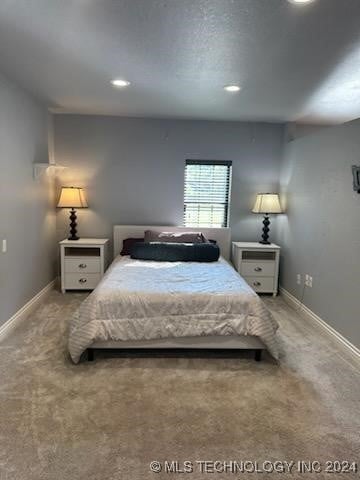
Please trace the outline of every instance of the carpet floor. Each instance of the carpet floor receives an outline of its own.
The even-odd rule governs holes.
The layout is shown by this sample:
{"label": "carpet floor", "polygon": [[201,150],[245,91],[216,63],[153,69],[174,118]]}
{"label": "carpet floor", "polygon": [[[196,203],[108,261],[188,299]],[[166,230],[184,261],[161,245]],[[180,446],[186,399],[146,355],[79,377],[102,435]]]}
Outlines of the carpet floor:
{"label": "carpet floor", "polygon": [[[326,473],[327,461],[359,462],[360,442],[360,366],[316,327],[292,309],[280,298],[264,298],[280,325],[278,335],[282,358],[278,365],[267,355],[260,364],[245,354],[243,358],[110,358],[98,356],[94,363],[71,364],[66,348],[69,317],[86,296],[78,293],[63,295],[54,291],[39,309],[0,344],[0,480],[117,480],[186,478],[197,479],[316,478],[360,478],[345,462],[339,466],[348,473]],[[321,473],[302,473],[301,461],[314,462],[313,468]],[[275,469],[284,469],[286,473],[259,473]],[[150,471],[151,461],[161,462],[152,466],[161,473]],[[287,467],[285,462],[295,462],[294,466]],[[182,476],[179,470],[189,470]]]}

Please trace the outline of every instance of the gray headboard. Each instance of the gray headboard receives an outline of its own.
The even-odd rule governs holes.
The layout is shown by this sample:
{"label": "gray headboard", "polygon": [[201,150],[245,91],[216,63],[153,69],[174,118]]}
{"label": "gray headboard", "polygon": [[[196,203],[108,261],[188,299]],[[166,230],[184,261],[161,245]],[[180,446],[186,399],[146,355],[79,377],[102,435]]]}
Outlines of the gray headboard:
{"label": "gray headboard", "polygon": [[231,232],[230,228],[199,228],[185,227],[163,226],[114,225],[113,229],[114,241],[114,257],[118,255],[122,248],[122,243],[124,239],[132,237],[143,237],[144,231],[149,229],[157,231],[178,232],[202,232],[206,238],[216,240],[221,250],[221,254],[226,260],[230,260],[230,252]]}

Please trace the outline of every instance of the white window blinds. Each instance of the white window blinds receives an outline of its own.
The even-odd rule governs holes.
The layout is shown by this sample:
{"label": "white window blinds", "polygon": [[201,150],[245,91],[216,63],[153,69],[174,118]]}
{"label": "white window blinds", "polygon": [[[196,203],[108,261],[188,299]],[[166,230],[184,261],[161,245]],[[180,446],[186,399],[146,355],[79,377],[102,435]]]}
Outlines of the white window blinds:
{"label": "white window blinds", "polygon": [[184,205],[184,225],[191,227],[227,227],[229,223],[229,210],[231,179],[231,173],[232,161],[211,161],[187,160],[185,168]]}

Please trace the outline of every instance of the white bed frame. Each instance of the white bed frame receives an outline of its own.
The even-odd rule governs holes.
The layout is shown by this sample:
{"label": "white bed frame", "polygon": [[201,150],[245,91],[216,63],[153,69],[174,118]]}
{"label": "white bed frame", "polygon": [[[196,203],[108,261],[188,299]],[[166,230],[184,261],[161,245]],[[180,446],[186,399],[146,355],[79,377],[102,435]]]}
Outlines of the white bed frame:
{"label": "white bed frame", "polygon": [[[103,341],[95,342],[88,350],[88,360],[93,360],[95,350],[103,349],[130,350],[133,352],[137,350],[142,351],[165,349],[172,350],[245,350],[251,350],[255,351],[255,358],[258,362],[261,358],[261,354],[266,348],[262,341],[257,337],[253,336],[238,335],[236,336],[216,336],[194,337],[168,338],[152,340],[134,341]],[[221,254],[226,260],[230,260],[231,232],[230,228],[200,228],[164,226],[152,226],[114,225],[113,231],[114,259],[122,249],[123,240],[127,238],[139,238],[143,237],[144,231],[149,229],[157,231],[178,232],[202,232],[206,238],[216,240],[221,250]]]}

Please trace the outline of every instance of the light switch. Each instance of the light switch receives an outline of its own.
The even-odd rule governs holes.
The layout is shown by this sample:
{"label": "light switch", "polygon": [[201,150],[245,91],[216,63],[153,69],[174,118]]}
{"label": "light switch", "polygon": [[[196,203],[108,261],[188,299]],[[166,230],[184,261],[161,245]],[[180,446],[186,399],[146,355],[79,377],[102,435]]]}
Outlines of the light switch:
{"label": "light switch", "polygon": [[4,239],[2,241],[2,253],[6,253],[7,251],[7,241],[8,240]]}

